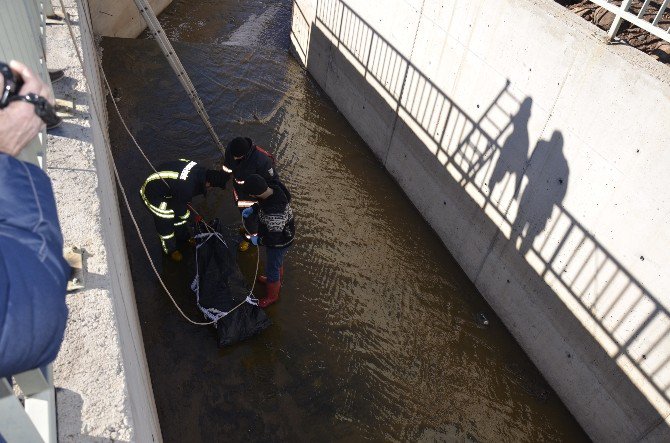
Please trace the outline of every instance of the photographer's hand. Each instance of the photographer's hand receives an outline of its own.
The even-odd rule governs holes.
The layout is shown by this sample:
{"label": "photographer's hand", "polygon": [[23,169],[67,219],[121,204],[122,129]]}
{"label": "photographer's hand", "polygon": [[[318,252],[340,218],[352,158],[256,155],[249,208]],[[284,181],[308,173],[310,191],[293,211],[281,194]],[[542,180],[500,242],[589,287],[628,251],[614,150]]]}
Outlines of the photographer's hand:
{"label": "photographer's hand", "polygon": [[[40,131],[44,123],[36,113],[33,105],[22,101],[16,101],[0,111],[0,152],[16,157],[21,151]],[[52,104],[54,102],[51,88],[46,84],[26,66],[22,63],[15,61],[11,61],[10,66],[12,70],[23,78],[24,83],[19,93],[23,95],[31,92],[44,97]],[[0,87],[4,86],[4,81],[0,76]]]}

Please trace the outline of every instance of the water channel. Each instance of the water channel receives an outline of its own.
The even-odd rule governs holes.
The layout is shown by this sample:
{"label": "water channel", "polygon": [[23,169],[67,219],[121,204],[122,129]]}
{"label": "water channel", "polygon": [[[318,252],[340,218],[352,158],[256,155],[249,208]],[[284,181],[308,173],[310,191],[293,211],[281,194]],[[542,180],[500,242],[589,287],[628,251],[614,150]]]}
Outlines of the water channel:
{"label": "water channel", "polygon": [[[275,324],[260,336],[227,349],[217,350],[213,329],[185,323],[167,297],[152,272],[126,210],[121,210],[143,336],[163,435],[165,442],[253,441],[588,441],[585,434],[399,187],[316,84],[288,53],[292,3],[285,0],[177,0],[161,15],[161,21],[201,95],[219,135],[226,141],[237,135],[247,136],[276,155],[282,177],[293,194],[299,238],[287,257],[286,278],[280,302],[267,310]],[[155,164],[178,157],[213,165],[221,157],[153,40],[144,35],[138,39],[102,39],[103,64],[128,125]],[[200,320],[190,288],[190,262],[175,264],[163,260],[151,219],[136,191],[150,172],[109,106],[112,147],[134,212],[163,278],[190,317]],[[201,212],[231,225],[239,220],[229,191],[216,191],[193,202]],[[256,257],[253,251],[239,255],[240,267],[251,281]]]}

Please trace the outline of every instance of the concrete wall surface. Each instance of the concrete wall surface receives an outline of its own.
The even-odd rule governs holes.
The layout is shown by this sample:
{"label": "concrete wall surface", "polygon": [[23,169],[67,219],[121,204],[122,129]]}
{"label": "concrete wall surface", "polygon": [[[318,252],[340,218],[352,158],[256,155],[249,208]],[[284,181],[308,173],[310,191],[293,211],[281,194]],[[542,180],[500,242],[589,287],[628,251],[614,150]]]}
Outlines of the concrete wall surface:
{"label": "concrete wall surface", "polygon": [[72,21],[78,48],[83,55],[84,67],[79,62],[66,25],[48,26],[47,60],[50,67],[64,69],[66,77],[53,85],[56,97],[75,104],[74,108],[66,111],[62,125],[48,133],[47,171],[52,180],[66,246],[76,246],[84,250],[84,289],[67,295],[69,315],[64,342],[54,365],[54,382],[56,389],[59,442],[101,441],[142,442],[160,442],[161,436],[136,309],[117,202],[115,181],[112,176],[107,134],[107,117],[98,61],[98,50],[93,38],[88,7],[84,0],[65,0],[65,5]]}
{"label": "concrete wall surface", "polygon": [[[93,31],[96,35],[112,37],[133,38],[137,37],[146,27],[146,23],[140,14],[135,4],[134,0],[87,0],[90,7],[92,21]],[[156,15],[160,14],[173,0],[149,0],[150,5]]]}
{"label": "concrete wall surface", "polygon": [[668,166],[670,162],[670,69],[628,46],[603,44],[605,33],[550,0],[449,1],[445,0],[294,0],[292,46],[297,56],[402,187],[590,436],[597,441],[670,441],[670,276],[670,230],[666,229],[670,213]]}

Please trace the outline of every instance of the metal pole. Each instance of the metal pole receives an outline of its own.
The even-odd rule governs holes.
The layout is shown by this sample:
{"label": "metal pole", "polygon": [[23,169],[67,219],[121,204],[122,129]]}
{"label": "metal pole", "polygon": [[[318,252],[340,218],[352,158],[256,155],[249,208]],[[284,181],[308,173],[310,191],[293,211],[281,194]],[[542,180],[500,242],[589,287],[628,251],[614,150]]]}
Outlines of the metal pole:
{"label": "metal pole", "polygon": [[[623,21],[623,17],[617,13],[608,33],[608,38],[610,41],[615,38]],[[620,8],[620,12],[627,12],[630,7],[632,0],[624,0]]]}
{"label": "metal pole", "polygon": [[55,391],[53,383],[53,373],[52,364],[49,364],[43,371],[39,369],[34,369],[14,376],[17,383],[25,395],[25,412],[31,421],[45,443],[56,443],[57,439],[56,430],[56,414]]}
{"label": "metal pole", "polygon": [[164,55],[187,93],[200,117],[203,121],[219,150],[224,154],[225,149],[211,123],[205,108],[195,88],[164,31],[147,0],[134,0],[137,7],[159,45]]}

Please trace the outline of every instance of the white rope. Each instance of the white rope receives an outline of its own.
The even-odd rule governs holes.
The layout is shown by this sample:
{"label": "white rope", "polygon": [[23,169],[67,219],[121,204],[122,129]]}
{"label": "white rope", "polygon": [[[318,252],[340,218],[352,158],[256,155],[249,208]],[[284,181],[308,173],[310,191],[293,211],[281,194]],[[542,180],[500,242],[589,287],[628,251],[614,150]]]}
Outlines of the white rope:
{"label": "white rope", "polygon": [[[155,274],[161,285],[181,315],[189,322],[195,325],[210,325],[215,324],[218,320],[214,320],[207,322],[197,322],[188,317],[182,310],[165,284],[157,270],[146,245],[137,222],[132,211],[124,188],[121,181],[113,156],[110,151],[110,154],[117,182],[121,191],[126,207],[137,232],[146,255]],[[101,72],[106,84],[112,102],[119,118],[128,134],[132,139],[138,149],[150,165],[152,164],[146,156],[127,126],[111,94],[111,90],[103,69]],[[242,306],[250,297],[253,293],[258,272],[259,264],[260,254],[257,254],[257,260],[256,271],[251,291],[245,300],[226,313],[225,316]],[[205,223],[210,230],[212,228]]]}
{"label": "white rope", "polygon": [[221,311],[215,308],[205,308],[200,303],[200,282],[198,254],[198,249],[213,237],[222,242],[226,248],[229,248],[222,235],[217,231],[194,235],[195,240],[203,239],[196,247],[196,275],[191,285],[191,288],[196,295],[196,302],[198,307],[206,317],[215,322],[226,316],[241,306],[245,303],[248,303],[255,306],[258,306],[258,300],[253,295],[259,263],[260,254],[257,254],[256,274],[254,277],[254,282],[250,291],[243,301],[228,311]]}
{"label": "white rope", "polygon": [[[214,324],[217,321],[199,322],[193,320],[185,314],[167,287],[160,275],[152,259],[142,235],[138,224],[131,209],[127,195],[119,174],[116,165],[110,146],[106,144],[116,180],[122,195],[125,204],[148,260],[153,271],[160,283],[162,287],[182,317],[192,324],[205,326]],[[112,92],[103,69],[99,66],[103,78],[107,87],[107,90],[119,118],[126,131],[133,141],[135,145],[145,159],[156,173],[157,172],[148,158],[137,142],[135,138],[127,126],[113,97]],[[82,73],[84,72],[83,60],[79,51],[69,18],[68,14],[61,0],[60,1],[62,10],[77,57],[81,65]],[[243,305],[252,296],[258,271],[259,265],[260,253],[257,257],[256,273],[251,291],[244,301],[233,308],[229,313]],[[87,79],[86,84],[92,105],[98,115],[102,115],[98,109],[96,109],[90,85]]]}

